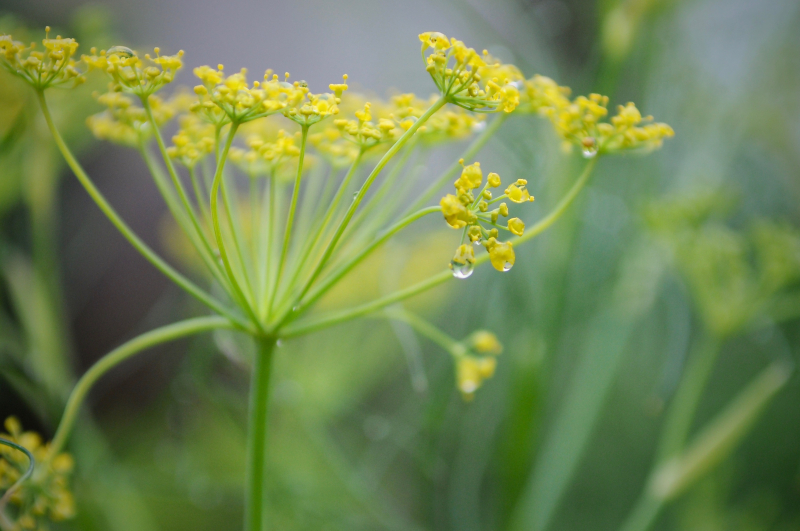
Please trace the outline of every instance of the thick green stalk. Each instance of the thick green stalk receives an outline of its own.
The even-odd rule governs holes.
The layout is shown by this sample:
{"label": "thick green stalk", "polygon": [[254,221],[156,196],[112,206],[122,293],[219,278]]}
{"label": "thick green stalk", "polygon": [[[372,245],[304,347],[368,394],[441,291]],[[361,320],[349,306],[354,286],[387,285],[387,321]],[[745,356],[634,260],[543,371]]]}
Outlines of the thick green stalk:
{"label": "thick green stalk", "polygon": [[265,494],[266,464],[266,451],[268,414],[269,386],[274,350],[276,346],[276,339],[269,337],[262,337],[257,339],[258,346],[253,366],[249,399],[246,490],[245,495],[245,531],[263,531],[266,519]]}
{"label": "thick green stalk", "polygon": [[[296,177],[285,229],[283,242],[271,300],[268,305],[270,309],[274,306],[275,300],[278,296],[280,285],[288,251],[299,194],[302,175],[305,151],[309,126],[302,126],[302,131],[301,144]],[[290,290],[291,286],[288,286],[286,292]]]}
{"label": "thick green stalk", "polygon": [[162,327],[143,334],[121,345],[96,362],[80,379],[73,389],[70,395],[60,422],[50,447],[49,453],[50,459],[62,450],[73,427],[81,406],[91,388],[100,378],[117,365],[144,350],[160,344],[190,335],[210,330],[224,328],[233,329],[237,326],[225,317],[204,317],[190,319]]}
{"label": "thick green stalk", "polygon": [[37,91],[39,102],[47,124],[57,146],[65,160],[89,195],[112,223],[131,244],[140,253],[152,264],[180,287],[213,310],[238,324],[241,328],[250,329],[251,327],[203,290],[190,281],[169,265],[142,241],[121,218],[96,187],[75,158],[59,133],[54,123],[42,91]]}
{"label": "thick green stalk", "polygon": [[365,181],[363,185],[359,190],[338,227],[311,276],[299,296],[300,299],[307,293],[327,263],[354,214],[372,184],[385,166],[394,156],[413,136],[420,127],[443,106],[447,103],[446,97],[442,96],[400,137],[384,155],[377,164]]}
{"label": "thick green stalk", "polygon": [[[375,311],[423,292],[453,278],[451,270],[446,270],[423,281],[365,304],[352,308],[331,313],[325,316],[288,326],[280,333],[281,337],[292,337],[332,326]],[[548,228],[567,210],[590,179],[597,159],[592,159],[585,167],[580,176],[552,212],[533,226],[514,242],[515,246],[533,238]],[[475,261],[476,266],[489,260],[489,254],[481,254]]]}

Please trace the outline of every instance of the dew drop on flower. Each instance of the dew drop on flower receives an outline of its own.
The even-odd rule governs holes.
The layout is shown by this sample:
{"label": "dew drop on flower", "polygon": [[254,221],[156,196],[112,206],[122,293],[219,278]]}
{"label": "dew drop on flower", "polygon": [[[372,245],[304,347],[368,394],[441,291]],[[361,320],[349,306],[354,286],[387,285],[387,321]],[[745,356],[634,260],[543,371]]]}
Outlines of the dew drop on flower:
{"label": "dew drop on flower", "polygon": [[123,46],[113,46],[107,50],[106,54],[110,56],[111,55],[116,55],[125,58],[129,58],[134,56],[137,54],[133,50],[127,47]]}
{"label": "dew drop on flower", "polygon": [[510,270],[513,266],[513,264],[512,263],[507,261],[507,262],[504,263],[503,267],[503,271],[506,272]]}
{"label": "dew drop on flower", "polygon": [[482,237],[481,239],[480,237],[473,241],[473,245],[476,246],[480,246],[482,242]]}
{"label": "dew drop on flower", "polygon": [[470,262],[460,263],[453,261],[451,261],[451,267],[454,277],[460,279],[465,279],[469,277],[473,273],[474,269],[474,263]]}
{"label": "dew drop on flower", "polygon": [[583,157],[589,159],[594,157],[597,155],[598,151],[596,147],[585,147],[582,149],[582,153]]}
{"label": "dew drop on flower", "polygon": [[476,391],[478,387],[477,383],[473,380],[464,380],[460,385],[460,389],[463,393],[470,394]]}

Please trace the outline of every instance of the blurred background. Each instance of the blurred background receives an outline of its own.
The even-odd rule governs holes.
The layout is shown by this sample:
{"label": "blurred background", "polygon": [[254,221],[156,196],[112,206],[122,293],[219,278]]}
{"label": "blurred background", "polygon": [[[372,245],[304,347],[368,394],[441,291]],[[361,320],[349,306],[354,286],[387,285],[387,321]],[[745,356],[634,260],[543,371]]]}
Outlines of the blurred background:
{"label": "blurred background", "polygon": [[[496,373],[467,404],[455,389],[452,360],[436,346],[384,321],[357,321],[288,343],[279,349],[272,406],[269,495],[276,529],[619,530],[646,486],[664,418],[696,345],[711,334],[720,345],[691,432],[703,431],[771,363],[793,364],[800,345],[797,237],[800,209],[800,6],[796,0],[417,0],[273,1],[269,0],[104,2],[0,0],[0,33],[24,25],[35,31],[48,24],[90,46],[124,45],[186,52],[180,83],[192,84],[191,68],[203,64],[287,71],[320,90],[347,72],[352,87],[382,94],[398,90],[426,95],[434,90],[419,57],[419,32],[440,31],[519,66],[526,75],[544,74],[580,93],[609,94],[612,106],[630,101],[677,131],[663,149],[646,157],[605,157],[581,200],[552,230],[517,250],[517,266],[504,276],[480,268],[468,281],[449,284],[408,303],[457,339],[480,327],[494,331],[505,345]],[[37,114],[5,74],[0,80],[0,138],[23,137],[24,142],[0,144],[0,419],[12,414],[50,438],[73,380],[106,352],[138,333],[198,313],[199,309],[136,253],[111,226],[63,166]],[[159,347],[115,369],[97,385],[71,446],[78,463],[74,484],[80,514],[57,529],[116,530],[237,529],[241,524],[247,376],[234,338],[219,334]],[[793,375],[703,473],[671,501],[654,528],[665,530],[800,530],[800,385]],[[100,109],[87,88],[52,98],[57,118],[99,187],[146,242],[164,251],[164,206],[137,153],[92,140],[83,119]],[[579,154],[565,155],[549,125],[533,116],[510,119],[479,157],[483,165],[507,179],[526,178],[536,201],[525,221],[539,219],[564,194],[583,165]],[[382,293],[403,282],[402,261],[387,252],[381,275],[345,284],[338,293]],[[439,152],[416,171],[432,179],[466,147],[458,144]],[[452,243],[434,234],[429,240],[399,242],[393,252],[412,257]]]}

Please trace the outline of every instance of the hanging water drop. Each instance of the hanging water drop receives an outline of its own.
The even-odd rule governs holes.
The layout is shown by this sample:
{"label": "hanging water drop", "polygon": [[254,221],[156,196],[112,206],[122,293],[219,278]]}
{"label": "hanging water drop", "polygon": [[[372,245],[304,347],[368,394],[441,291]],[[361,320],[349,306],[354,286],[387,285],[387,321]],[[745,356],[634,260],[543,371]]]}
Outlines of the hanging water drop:
{"label": "hanging water drop", "polygon": [[591,147],[589,148],[585,147],[582,149],[582,153],[583,157],[589,159],[594,157],[597,155],[598,151],[596,147]]}
{"label": "hanging water drop", "polygon": [[468,261],[461,263],[457,262],[453,260],[450,265],[454,277],[460,279],[465,279],[469,277],[473,273],[474,269],[474,262]]}
{"label": "hanging water drop", "polygon": [[507,272],[508,271],[513,267],[513,263],[508,261],[506,261],[503,265],[503,272]]}

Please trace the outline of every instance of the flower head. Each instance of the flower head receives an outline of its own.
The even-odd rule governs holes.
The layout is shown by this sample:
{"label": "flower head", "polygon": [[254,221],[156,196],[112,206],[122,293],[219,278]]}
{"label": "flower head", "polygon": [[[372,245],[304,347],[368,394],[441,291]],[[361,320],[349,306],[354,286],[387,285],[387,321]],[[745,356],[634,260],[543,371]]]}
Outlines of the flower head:
{"label": "flower head", "polygon": [[478,162],[466,166],[461,159],[463,169],[460,176],[454,183],[456,194],[446,194],[439,203],[445,220],[450,227],[464,230],[462,240],[450,265],[454,275],[458,278],[466,278],[471,275],[475,262],[473,249],[464,243],[465,239],[476,245],[483,243],[495,268],[500,271],[507,271],[514,265],[515,257],[513,249],[510,243],[498,241],[499,233],[498,229],[506,230],[517,236],[522,236],[525,229],[525,223],[519,218],[510,218],[506,226],[498,224],[500,217],[509,217],[508,203],[502,202],[495,208],[490,210],[490,205],[506,198],[518,203],[533,201],[533,197],[526,190],[527,181],[520,179],[506,189],[504,195],[493,200],[490,188],[502,186],[500,176],[494,172],[489,174],[484,185],[483,173]]}
{"label": "flower head", "polygon": [[[34,456],[35,466],[33,475],[20,485],[19,489],[13,492],[9,499],[17,526],[13,529],[43,529],[44,520],[61,521],[75,517],[75,503],[69,488],[69,478],[75,465],[73,459],[67,452],[50,457],[50,446],[43,442],[39,434],[29,431],[22,431],[20,422],[14,417],[8,417],[4,424],[7,433],[1,433],[0,437],[15,443],[27,449]],[[28,465],[28,458],[24,453],[5,445],[0,445],[0,490],[5,491],[19,480]]]}
{"label": "flower head", "polygon": [[[444,97],[451,103],[472,111],[483,112],[512,112],[520,102],[520,95],[517,86],[522,77],[517,68],[512,65],[506,65],[489,56],[488,51],[480,54],[457,39],[449,39],[439,32],[426,32],[419,36],[422,43],[422,54],[426,64],[426,69]],[[430,53],[426,57],[425,52],[431,49]]]}
{"label": "flower head", "polygon": [[604,120],[607,114],[608,97],[591,93],[588,97],[580,96],[568,104],[566,99],[556,101],[554,105],[545,108],[545,112],[555,127],[556,131],[565,141],[565,146],[578,145],[586,158],[590,158],[600,153],[609,153],[625,151],[641,151],[648,152],[661,147],[664,139],[674,136],[674,132],[669,125],[662,123],[652,123],[653,118],[649,116],[644,118],[633,103],[618,107],[617,115],[611,118],[610,123]]}
{"label": "flower head", "polygon": [[497,365],[497,357],[504,349],[495,334],[485,330],[478,330],[459,343],[455,353],[456,369],[456,384],[465,401],[472,400],[476,391],[480,388],[484,381],[493,376]]}
{"label": "flower head", "polygon": [[[96,138],[131,147],[137,147],[151,135],[153,131],[144,108],[132,97],[126,94],[112,91],[104,94],[94,94],[97,101],[106,107],[106,111],[87,117],[87,124]],[[165,101],[152,94],[148,99],[156,124],[160,126],[166,123],[175,116],[175,106],[169,101]]]}
{"label": "flower head", "polygon": [[226,77],[223,65],[218,65],[217,70],[207,66],[196,67],[193,72],[202,82],[193,89],[200,99],[191,108],[209,122],[219,126],[232,122],[240,124],[277,113],[293,107],[303,100],[308,89],[300,83],[289,83],[287,73],[284,81],[280,81],[277,75],[268,70],[264,74],[263,82],[248,83],[246,68]]}
{"label": "flower head", "polygon": [[183,66],[182,57],[184,53],[181,49],[176,55],[161,55],[159,47],[154,48],[155,57],[146,53],[143,60],[131,49],[124,46],[115,46],[105,50],[98,51],[93,47],[88,55],[81,56],[83,61],[91,69],[97,69],[105,71],[112,79],[114,90],[131,93],[143,98],[150,96],[167,84],[172,82],[177,72]]}
{"label": "flower head", "polygon": [[76,86],[85,81],[85,76],[78,68],[73,57],[78,47],[78,43],[73,38],[63,38],[59,35],[55,38],[49,38],[50,26],[46,30],[46,35],[42,42],[43,50],[36,50],[36,43],[32,43],[28,46],[18,41],[13,40],[12,35],[0,35],[0,61],[5,69],[14,75],[19,77],[38,90],[43,90],[50,87],[70,85]]}

